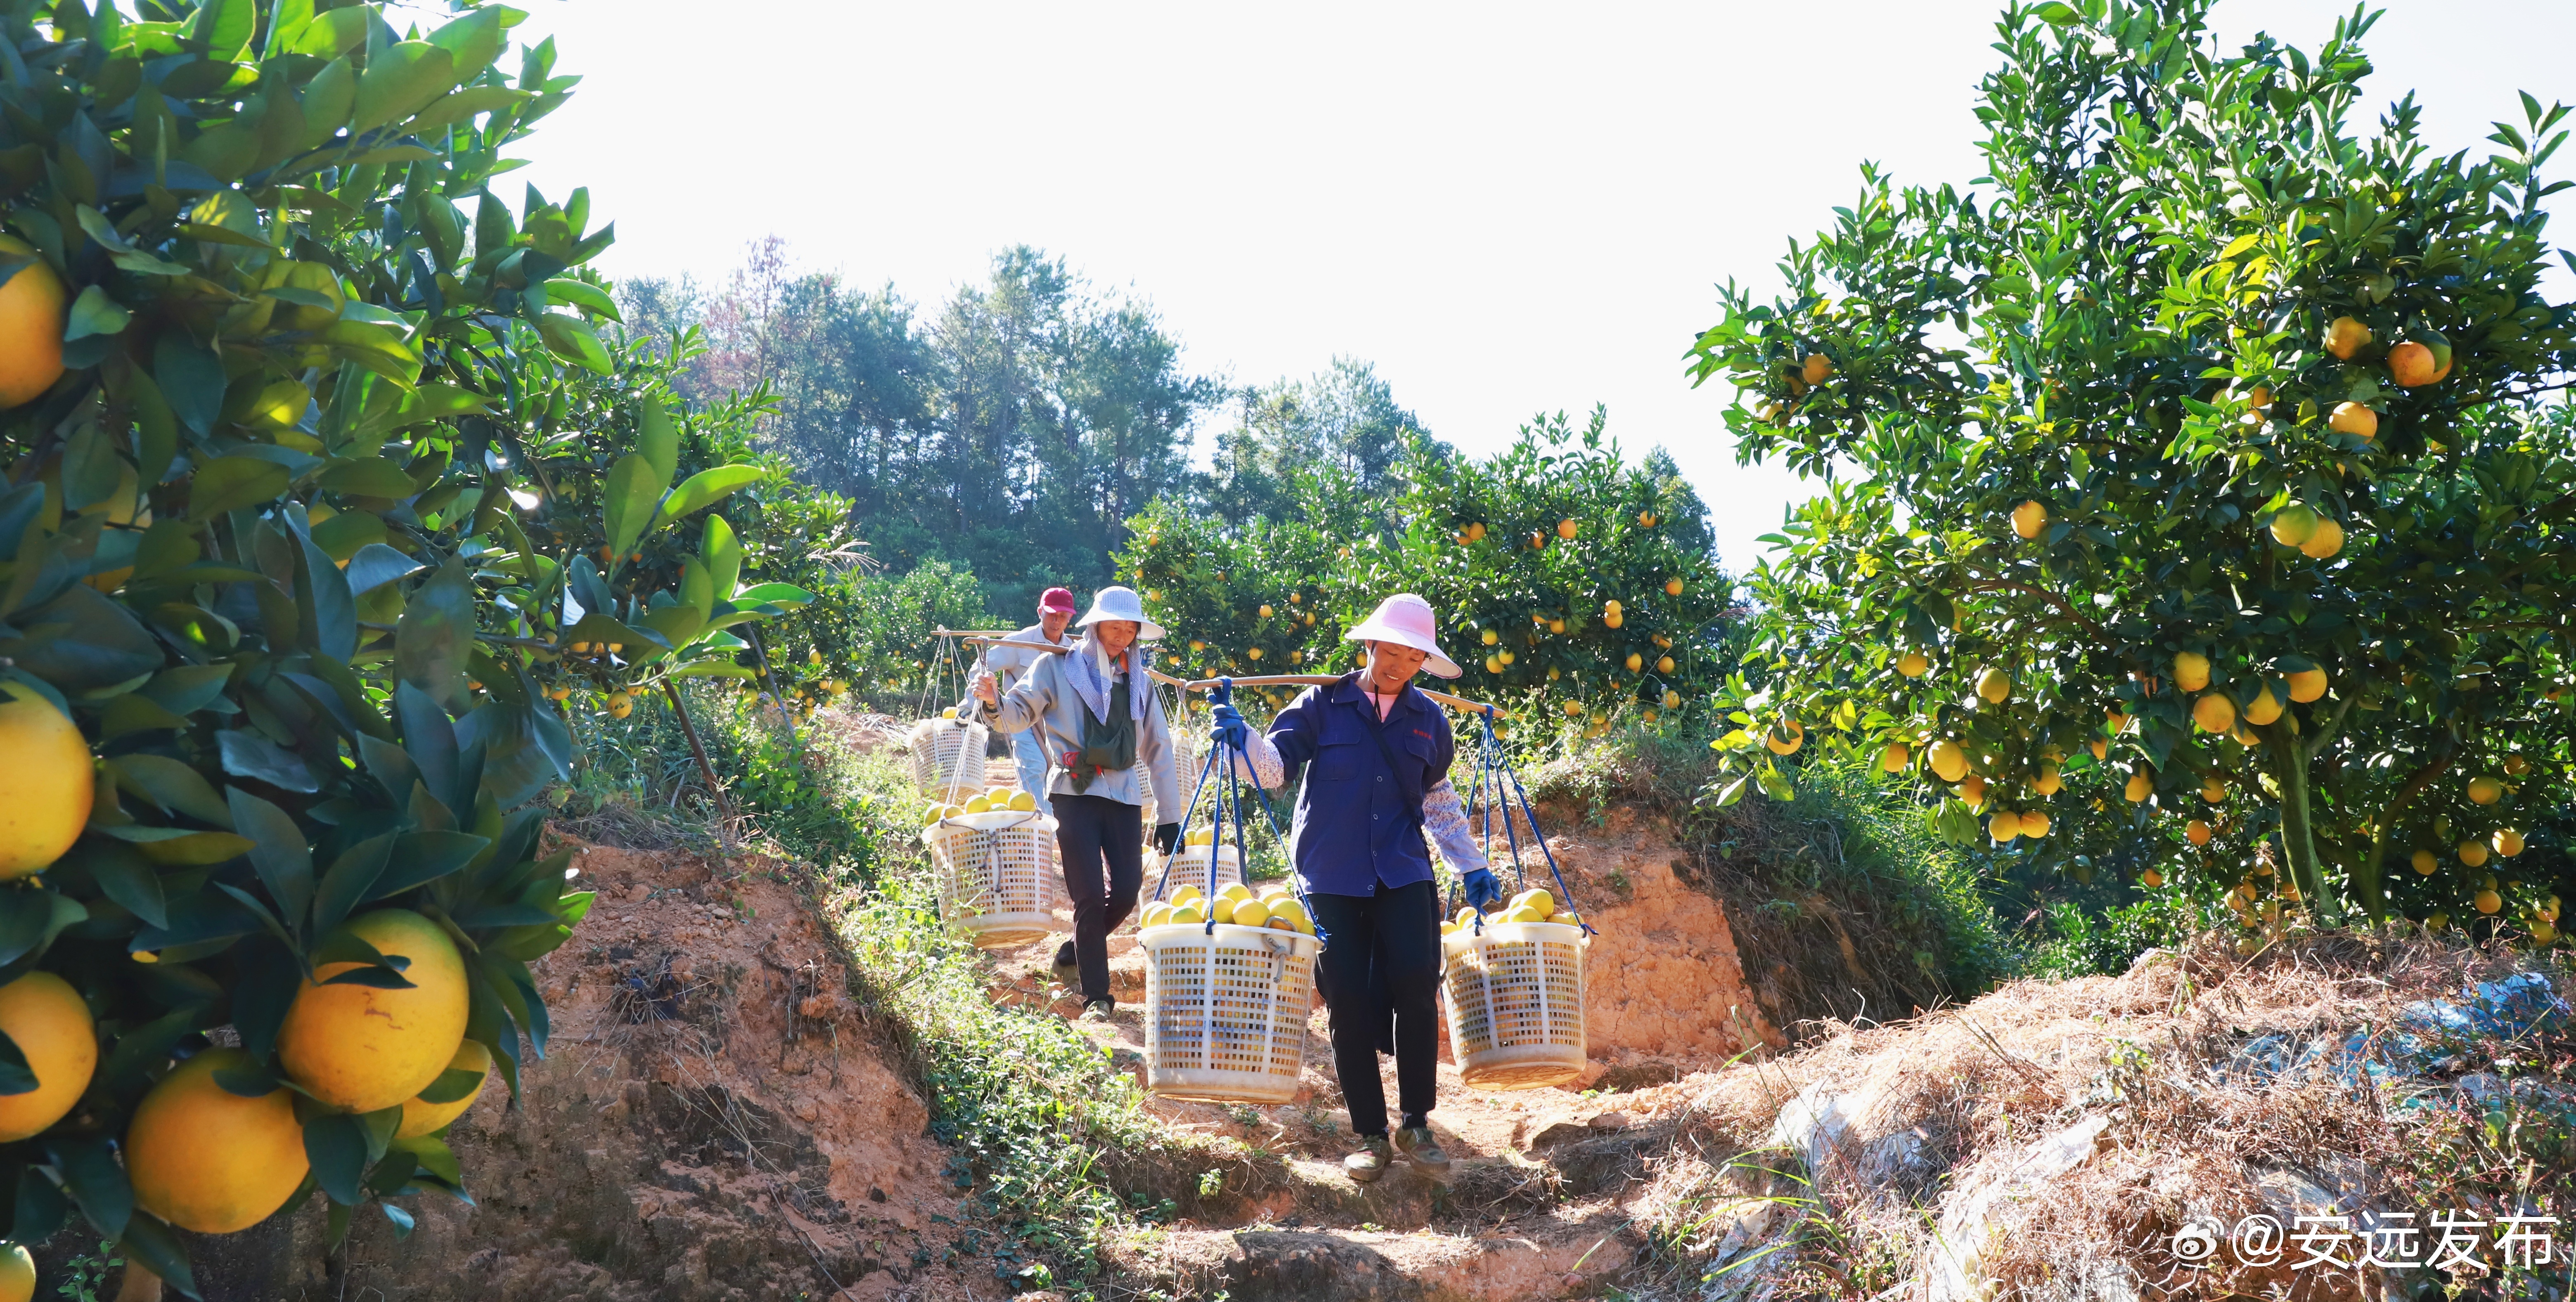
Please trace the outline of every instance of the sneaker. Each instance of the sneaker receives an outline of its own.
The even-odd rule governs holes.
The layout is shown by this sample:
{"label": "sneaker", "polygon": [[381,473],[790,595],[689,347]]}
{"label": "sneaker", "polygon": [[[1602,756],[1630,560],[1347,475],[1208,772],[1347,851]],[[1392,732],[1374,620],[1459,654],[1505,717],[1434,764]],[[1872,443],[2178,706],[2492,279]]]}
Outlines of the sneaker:
{"label": "sneaker", "polygon": [[1111,1000],[1096,1000],[1088,1002],[1078,1020],[1088,1023],[1107,1023],[1113,1020],[1115,1004]]}
{"label": "sneaker", "polygon": [[1372,1183],[1381,1177],[1394,1159],[1394,1149],[1385,1134],[1362,1137],[1364,1148],[1345,1157],[1343,1164],[1346,1173],[1353,1181],[1363,1184]]}
{"label": "sneaker", "polygon": [[1434,1173],[1443,1172],[1449,1167],[1450,1159],[1439,1145],[1431,1129],[1426,1125],[1402,1127],[1394,1133],[1393,1143],[1410,1161]]}

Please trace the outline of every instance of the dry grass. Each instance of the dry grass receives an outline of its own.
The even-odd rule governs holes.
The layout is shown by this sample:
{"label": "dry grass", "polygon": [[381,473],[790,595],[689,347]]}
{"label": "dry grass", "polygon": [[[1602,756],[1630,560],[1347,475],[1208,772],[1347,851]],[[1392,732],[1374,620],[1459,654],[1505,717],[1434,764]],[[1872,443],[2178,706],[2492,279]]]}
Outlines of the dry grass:
{"label": "dry grass", "polygon": [[[1891,1026],[1835,1025],[1799,1053],[1716,1076],[1640,1210],[1667,1249],[1667,1287],[1769,1245],[1779,1249],[1720,1278],[1710,1296],[1728,1296],[1727,1283],[1768,1281],[1782,1297],[1868,1297],[1914,1279],[1934,1252],[1940,1216],[2020,1162],[2036,1141],[2095,1116],[2108,1122],[2096,1153],[1993,1214],[2011,1230],[1984,1246],[1983,1264],[2003,1297],[2079,1296],[2121,1278],[2148,1297],[2359,1296],[2351,1271],[2221,1266],[2177,1271],[2169,1243],[2190,1218],[2275,1212],[2304,1185],[2323,1189],[2348,1213],[2358,1204],[2384,1210],[2506,1210],[2513,1203],[2569,1218],[2576,1171],[2564,1121],[2519,1113],[2499,1132],[2442,1084],[2471,1072],[2523,1074],[2576,1088],[2576,1037],[2480,1044],[2429,1079],[2362,1084],[2327,1071],[2265,1080],[2229,1067],[2248,1040],[2278,1034],[2298,1045],[2385,1034],[2411,999],[2457,997],[2466,983],[2535,969],[2533,956],[2418,936],[2341,932],[2294,937],[2244,961],[2217,935],[2116,978],[2012,983],[1968,1005]],[[1819,1172],[1770,1144],[1780,1107],[1812,1085],[1843,1097],[1859,1115]],[[2563,964],[2548,970],[2562,994],[2576,988]],[[1730,1232],[1749,1219],[1768,1221],[1756,1236]]]}

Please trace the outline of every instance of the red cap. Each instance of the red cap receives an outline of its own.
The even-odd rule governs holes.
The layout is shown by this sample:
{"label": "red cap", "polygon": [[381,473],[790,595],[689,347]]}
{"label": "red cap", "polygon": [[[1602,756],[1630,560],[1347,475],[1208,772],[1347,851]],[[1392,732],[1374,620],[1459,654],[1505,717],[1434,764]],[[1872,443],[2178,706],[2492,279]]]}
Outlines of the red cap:
{"label": "red cap", "polygon": [[1038,604],[1039,611],[1072,614],[1077,610],[1075,599],[1069,589],[1062,587],[1051,587],[1043,593]]}

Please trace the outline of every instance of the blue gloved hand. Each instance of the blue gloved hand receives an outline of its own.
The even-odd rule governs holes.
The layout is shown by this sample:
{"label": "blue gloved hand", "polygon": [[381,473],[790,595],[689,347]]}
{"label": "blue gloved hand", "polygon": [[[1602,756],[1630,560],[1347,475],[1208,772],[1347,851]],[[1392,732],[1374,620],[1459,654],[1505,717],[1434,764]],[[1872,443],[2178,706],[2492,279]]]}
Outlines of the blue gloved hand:
{"label": "blue gloved hand", "polygon": [[1486,910],[1501,902],[1503,895],[1498,882],[1489,870],[1480,868],[1466,872],[1461,878],[1462,891],[1468,903],[1481,911]]}
{"label": "blue gloved hand", "polygon": [[1229,747],[1238,749],[1248,747],[1250,731],[1249,724],[1232,704],[1218,704],[1212,710],[1215,725],[1213,731],[1214,738]]}

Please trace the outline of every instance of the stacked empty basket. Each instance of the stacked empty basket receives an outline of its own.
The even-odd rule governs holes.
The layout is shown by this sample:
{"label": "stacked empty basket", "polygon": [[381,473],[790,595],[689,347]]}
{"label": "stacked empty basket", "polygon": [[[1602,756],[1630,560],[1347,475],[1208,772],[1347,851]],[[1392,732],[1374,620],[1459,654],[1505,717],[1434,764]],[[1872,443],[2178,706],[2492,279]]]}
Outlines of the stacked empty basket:
{"label": "stacked empty basket", "polygon": [[1321,948],[1315,938],[1291,931],[1220,924],[1184,923],[1147,928],[1138,937],[1146,953],[1146,1053],[1148,1090],[1159,1097],[1197,1101],[1283,1103],[1295,1096],[1312,1006],[1314,962]]}
{"label": "stacked empty basket", "polygon": [[[1211,894],[1227,885],[1244,882],[1241,852],[1234,846],[1195,845],[1179,847],[1174,854],[1166,856],[1156,898],[1164,898],[1163,890],[1184,885],[1194,885]],[[1214,887],[1209,886],[1209,862],[1212,854],[1215,860]]]}
{"label": "stacked empty basket", "polygon": [[967,719],[934,718],[920,721],[906,738],[913,781],[923,796],[942,801],[955,801],[960,793],[973,794],[984,790],[989,732],[985,724]]}
{"label": "stacked empty basket", "polygon": [[921,835],[933,862],[938,908],[945,924],[981,948],[1006,948],[1028,943],[1064,926],[1053,913],[1061,895],[1055,848],[1055,820],[1033,812],[1001,811],[948,817],[926,828]]}
{"label": "stacked empty basket", "polygon": [[1445,938],[1443,1004],[1452,1047],[1463,1084],[1490,1089],[1525,1089],[1558,1084],[1582,1075],[1587,1055],[1582,952],[1586,937],[1579,925],[1541,922],[1488,922]]}

